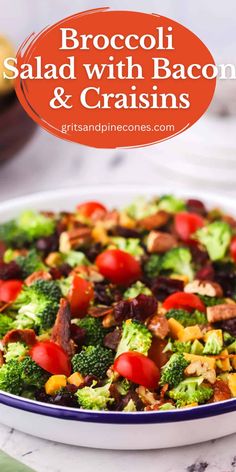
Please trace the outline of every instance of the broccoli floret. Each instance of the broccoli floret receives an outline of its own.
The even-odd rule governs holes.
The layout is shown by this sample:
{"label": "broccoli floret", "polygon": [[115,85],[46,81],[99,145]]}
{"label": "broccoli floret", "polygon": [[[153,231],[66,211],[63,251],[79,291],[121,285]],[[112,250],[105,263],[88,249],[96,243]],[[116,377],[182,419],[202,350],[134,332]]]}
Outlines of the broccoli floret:
{"label": "broccoli floret", "polygon": [[191,253],[189,249],[181,247],[177,247],[170,250],[163,256],[162,263],[162,270],[170,270],[174,273],[187,276],[189,280],[193,280],[193,271],[191,263],[192,259]]}
{"label": "broccoli floret", "polygon": [[204,348],[202,344],[199,340],[195,339],[191,347],[191,354],[200,355],[204,352],[203,351]]}
{"label": "broccoli floret", "polygon": [[170,387],[174,387],[178,385],[182,380],[184,376],[184,371],[187,366],[188,366],[189,362],[187,361],[182,353],[174,353],[170,358],[168,362],[163,366],[161,375],[160,384],[163,385],[167,383]]}
{"label": "broccoli floret", "polygon": [[23,382],[24,386],[25,389],[29,387],[34,387],[39,389],[42,388],[48,379],[50,375],[38,365],[34,362],[30,356],[26,356],[21,362],[20,360],[21,368],[21,381]]}
{"label": "broccoli floret", "polygon": [[124,407],[123,411],[126,412],[136,412],[137,410],[136,406],[133,400],[131,398],[125,407]]}
{"label": "broccoli floret", "polygon": [[179,383],[174,389],[169,392],[169,396],[176,401],[176,407],[182,407],[188,405],[192,403],[197,403],[201,404],[209,400],[213,393],[213,388],[203,385],[202,385],[204,378],[202,377],[193,377],[186,379]]}
{"label": "broccoli floret", "polygon": [[0,370],[0,390],[2,390],[16,395],[20,395],[22,391],[21,372],[20,362],[19,362],[15,360],[12,360],[8,362],[9,363],[3,365]]}
{"label": "broccoli floret", "polygon": [[166,211],[170,213],[176,213],[182,211],[186,209],[186,205],[183,199],[177,198],[172,195],[165,195],[160,198],[158,206],[159,209],[162,210]]}
{"label": "broccoli floret", "polygon": [[53,219],[31,210],[27,210],[22,213],[17,219],[9,221],[0,225],[0,240],[5,242],[9,247],[19,248],[23,247],[25,243],[29,243],[38,238],[45,236],[50,236],[54,232],[55,226],[55,222]]}
{"label": "broccoli floret", "polygon": [[4,355],[5,361],[6,362],[8,362],[12,360],[13,359],[18,359],[25,356],[28,350],[28,348],[24,343],[18,342],[14,342],[16,343],[10,343],[8,344]]}
{"label": "broccoli floret", "polygon": [[94,318],[90,316],[86,316],[76,322],[77,325],[85,330],[86,334],[84,345],[103,345],[103,343],[104,337],[107,332],[107,330],[103,327],[100,319],[98,318]]}
{"label": "broccoli floret", "polygon": [[175,409],[175,406],[171,403],[166,403],[162,404],[159,408],[160,411],[166,411]]}
{"label": "broccoli floret", "polygon": [[59,286],[53,281],[37,280],[35,283],[24,288],[13,305],[13,308],[18,309],[18,313],[14,322],[13,321],[13,326],[17,329],[34,328],[39,329],[40,332],[47,330],[53,326],[59,307],[59,303],[61,296],[61,292]]}
{"label": "broccoli floret", "polygon": [[3,338],[6,333],[11,329],[12,329],[13,320],[10,316],[1,313],[0,316],[0,339]]}
{"label": "broccoli floret", "polygon": [[222,221],[216,221],[198,230],[195,235],[198,241],[206,247],[208,253],[211,260],[215,261],[223,258],[225,255],[230,243],[232,232],[230,226],[226,222]]}
{"label": "broccoli floret", "polygon": [[231,333],[225,332],[224,331],[223,336],[224,344],[227,346],[233,343],[235,342],[233,341],[236,341],[235,337],[230,334]]}
{"label": "broccoli floret", "polygon": [[144,265],[144,271],[148,278],[149,277],[150,279],[154,278],[158,276],[161,270],[162,266],[162,258],[161,256],[156,254],[152,254]]}
{"label": "broccoli floret", "polygon": [[90,387],[87,386],[77,390],[76,394],[80,407],[84,409],[93,410],[107,410],[108,404],[114,403],[114,399],[110,395],[110,383],[108,383],[101,387],[95,387],[94,385]]}
{"label": "broccoli floret", "polygon": [[43,263],[40,257],[35,249],[31,249],[26,256],[17,256],[15,260],[20,267],[21,269],[23,278],[26,278],[34,272],[41,270],[46,270],[46,266]]}
{"label": "broccoli floret", "polygon": [[198,295],[199,297],[207,308],[208,307],[214,306],[219,304],[223,304],[225,303],[224,298],[211,297],[204,295]]}
{"label": "broccoli floret", "polygon": [[64,254],[63,255],[63,261],[70,265],[72,268],[76,266],[87,266],[91,265],[89,260],[87,258],[83,252],[77,251],[69,251],[68,253]]}
{"label": "broccoli floret", "polygon": [[14,260],[16,257],[16,251],[11,248],[8,248],[4,253],[3,258],[3,262],[7,264]]}
{"label": "broccoli floret", "polygon": [[223,343],[221,339],[218,337],[216,332],[214,331],[212,331],[209,335],[206,341],[206,343],[203,350],[203,354],[219,355],[223,347]]}
{"label": "broccoli floret", "polygon": [[200,311],[196,310],[192,313],[189,313],[188,311],[181,309],[170,309],[166,314],[166,318],[168,319],[173,318],[184,326],[184,327],[193,326],[197,324],[206,324],[207,322],[206,315]]}
{"label": "broccoli floret", "polygon": [[117,349],[116,357],[125,352],[134,351],[147,355],[152,343],[152,335],[150,331],[142,324],[136,321],[130,320],[126,320],[123,324],[122,336]]}
{"label": "broccoli floret", "polygon": [[125,291],[123,297],[126,299],[132,298],[136,298],[138,295],[143,294],[148,295],[152,295],[152,294],[151,290],[140,281],[138,281],[135,283]]}
{"label": "broccoli floret", "polygon": [[156,202],[154,201],[148,201],[143,197],[138,197],[127,207],[125,209],[125,213],[130,217],[136,220],[138,220],[154,214],[158,211],[158,206]]}
{"label": "broccoli floret", "polygon": [[55,226],[55,221],[51,218],[44,215],[38,212],[30,210],[26,210],[18,217],[17,222],[17,226],[26,236],[28,241],[32,241],[41,237],[50,236],[54,232]]}
{"label": "broccoli floret", "polygon": [[120,381],[116,383],[116,386],[118,391],[122,396],[127,394],[129,391],[131,387],[131,383],[127,378],[126,380],[125,378]]}
{"label": "broccoli floret", "polygon": [[114,360],[114,355],[112,350],[99,346],[89,346],[83,348],[81,352],[73,356],[72,361],[73,371],[78,372],[85,376],[86,375],[93,375],[100,379],[104,378],[108,369],[112,364]]}
{"label": "broccoli floret", "polygon": [[189,341],[185,342],[177,341],[179,340],[173,341],[170,338],[163,351],[164,353],[170,351],[171,351],[174,353],[190,353],[191,349],[191,342]]}
{"label": "broccoli floret", "polygon": [[112,244],[113,244],[119,249],[129,253],[130,254],[137,258],[139,258],[143,255],[144,251],[140,244],[140,239],[136,238],[135,238],[113,237],[111,238],[110,239]]}
{"label": "broccoli floret", "polygon": [[229,354],[236,354],[236,340],[235,340],[227,347]]}

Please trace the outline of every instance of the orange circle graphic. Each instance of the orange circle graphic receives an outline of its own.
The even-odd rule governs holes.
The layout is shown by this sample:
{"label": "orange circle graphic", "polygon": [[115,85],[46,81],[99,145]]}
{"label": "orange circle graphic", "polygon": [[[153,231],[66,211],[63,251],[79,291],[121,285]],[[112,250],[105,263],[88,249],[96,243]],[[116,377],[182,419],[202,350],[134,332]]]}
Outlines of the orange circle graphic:
{"label": "orange circle graphic", "polygon": [[215,90],[216,78],[208,78],[215,64],[211,53],[198,37],[179,23],[159,15],[128,11],[114,11],[106,8],[76,14],[49,27],[37,35],[32,35],[19,49],[17,56],[19,75],[16,81],[16,92],[20,101],[27,112],[40,126],[60,138],[96,148],[113,148],[145,146],[174,137],[192,126],[203,114],[209,106]]}

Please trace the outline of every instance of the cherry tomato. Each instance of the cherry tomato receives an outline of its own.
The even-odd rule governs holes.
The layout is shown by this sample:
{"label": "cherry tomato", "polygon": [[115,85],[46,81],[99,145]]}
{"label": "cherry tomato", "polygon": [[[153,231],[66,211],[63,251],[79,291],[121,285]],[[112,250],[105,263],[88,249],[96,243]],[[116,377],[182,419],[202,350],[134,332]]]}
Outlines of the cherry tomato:
{"label": "cherry tomato", "polygon": [[30,355],[34,362],[40,366],[41,368],[54,375],[61,374],[69,376],[71,372],[71,366],[69,358],[65,351],[57,344],[53,342],[49,341],[42,342],[38,342],[34,344],[30,351]]}
{"label": "cherry tomato", "polygon": [[204,226],[204,219],[199,215],[195,213],[181,212],[177,214],[176,213],[174,222],[175,230],[179,237],[184,241],[188,241],[195,232],[200,228]]}
{"label": "cherry tomato", "polygon": [[19,280],[14,280],[2,281],[1,279],[0,284],[0,301],[1,301],[6,303],[15,301],[21,290],[23,285],[23,282]]}
{"label": "cherry tomato", "polygon": [[177,292],[167,297],[163,304],[163,308],[167,310],[174,309],[182,309],[191,312],[198,310],[205,313],[206,309],[205,306],[201,300],[197,295],[190,293],[181,292]]}
{"label": "cherry tomato", "polygon": [[236,236],[234,236],[231,241],[230,248],[230,253],[232,258],[236,263]]}
{"label": "cherry tomato", "polygon": [[153,361],[144,355],[136,352],[127,352],[122,354],[115,360],[114,365],[114,370],[127,379],[137,384],[144,386],[144,387],[153,389],[157,388],[160,377],[160,372],[158,368]]}
{"label": "cherry tomato", "polygon": [[95,201],[90,201],[88,202],[87,202],[77,205],[77,210],[79,213],[80,214],[86,218],[90,218],[96,214],[96,215],[103,216],[107,211],[106,207],[100,203]]}
{"label": "cherry tomato", "polygon": [[92,284],[76,274],[73,278],[72,285],[69,291],[68,298],[70,304],[72,315],[76,317],[82,317],[86,315],[89,305],[94,296],[94,292]]}
{"label": "cherry tomato", "polygon": [[103,252],[97,257],[95,262],[98,267],[101,274],[112,282],[116,284],[124,285],[128,285],[136,280],[140,277],[141,273],[141,268],[139,263],[133,256],[126,252],[118,249],[113,249],[111,250],[107,250]]}

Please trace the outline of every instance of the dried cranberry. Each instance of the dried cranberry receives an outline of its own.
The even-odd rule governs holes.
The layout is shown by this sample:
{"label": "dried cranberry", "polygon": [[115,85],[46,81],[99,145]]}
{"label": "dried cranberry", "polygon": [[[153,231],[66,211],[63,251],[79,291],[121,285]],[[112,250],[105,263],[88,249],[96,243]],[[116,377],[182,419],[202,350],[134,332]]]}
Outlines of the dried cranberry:
{"label": "dried cranberry", "polygon": [[111,287],[108,284],[99,282],[94,284],[94,300],[95,304],[99,304],[108,306],[112,304],[114,302],[114,298]]}
{"label": "dried cranberry", "polygon": [[23,276],[22,275],[21,269],[15,261],[13,261],[9,263],[3,263],[5,262],[0,263],[0,279],[2,280],[19,279]]}
{"label": "dried cranberry", "polygon": [[113,232],[113,234],[114,234],[121,237],[128,238],[140,238],[140,233],[137,231],[133,229],[128,228],[121,226],[116,226]]}
{"label": "dried cranberry", "polygon": [[59,239],[57,235],[55,233],[54,235],[43,237],[37,240],[35,244],[36,249],[40,251],[46,256],[51,252],[53,252],[58,251],[59,245]]}
{"label": "dried cranberry", "polygon": [[73,323],[71,325],[71,337],[74,342],[75,342],[78,347],[81,347],[83,344],[85,340],[86,334],[86,330],[80,327]]}
{"label": "dried cranberry", "polygon": [[232,319],[225,320],[215,323],[214,326],[219,329],[226,331],[233,336],[236,337],[236,318],[232,318]]}
{"label": "dried cranberry", "polygon": [[196,213],[202,216],[206,216],[207,212],[206,208],[202,201],[195,199],[188,199],[186,203],[187,209],[190,212]]}
{"label": "dried cranberry", "polygon": [[202,248],[199,245],[196,241],[192,241],[188,243],[188,246],[190,250],[192,257],[193,262],[196,264],[201,266],[207,262],[208,262],[209,258],[207,251],[206,251]]}
{"label": "dried cranberry", "polygon": [[62,389],[55,395],[50,397],[50,403],[52,404],[70,407],[78,407],[78,403],[74,394],[77,390],[77,387],[75,387],[71,385],[69,385],[69,386]]}
{"label": "dried cranberry", "polygon": [[96,258],[102,251],[103,247],[101,244],[102,243],[93,243],[95,244],[91,244],[88,248],[84,248],[84,252],[87,258],[88,258],[90,262],[94,262]]}
{"label": "dried cranberry", "polygon": [[181,281],[176,279],[173,279],[166,277],[161,276],[156,278],[153,282],[151,286],[152,291],[156,297],[159,301],[163,301],[170,295],[174,293],[179,291],[183,291],[184,285],[185,284]]}
{"label": "dried cranberry", "polygon": [[121,411],[126,407],[130,400],[132,400],[134,403],[138,411],[143,410],[144,406],[141,400],[136,392],[131,390],[126,395],[122,397],[120,402],[117,405],[116,410]]}
{"label": "dried cranberry", "polygon": [[156,299],[152,296],[145,295],[141,293],[139,296],[131,300],[124,300],[120,301],[115,305],[114,310],[114,317],[116,322],[120,323],[125,320],[132,318],[141,321],[145,321],[147,318],[155,313],[157,309],[157,303]]}
{"label": "dried cranberry", "polygon": [[219,263],[214,263],[215,277],[215,281],[220,284],[223,289],[224,295],[227,297],[234,297],[236,293],[236,269],[234,264],[230,262],[221,263],[223,262],[217,262]]}
{"label": "dried cranberry", "polygon": [[58,267],[54,267],[50,269],[50,273],[53,279],[56,280],[61,278],[62,277],[68,277],[68,276],[72,270],[71,266],[65,262]]}
{"label": "dried cranberry", "polygon": [[46,394],[45,390],[43,389],[39,389],[41,390],[36,390],[35,393],[35,399],[38,401],[46,403],[50,403],[50,397],[51,399],[50,395]]}
{"label": "dried cranberry", "polygon": [[212,265],[212,264],[209,263],[197,271],[196,275],[196,279],[203,280],[211,280],[213,281],[215,276],[214,269]]}
{"label": "dried cranberry", "polygon": [[121,337],[121,330],[118,328],[116,328],[116,329],[106,335],[104,339],[104,346],[113,350],[116,350],[120,341]]}

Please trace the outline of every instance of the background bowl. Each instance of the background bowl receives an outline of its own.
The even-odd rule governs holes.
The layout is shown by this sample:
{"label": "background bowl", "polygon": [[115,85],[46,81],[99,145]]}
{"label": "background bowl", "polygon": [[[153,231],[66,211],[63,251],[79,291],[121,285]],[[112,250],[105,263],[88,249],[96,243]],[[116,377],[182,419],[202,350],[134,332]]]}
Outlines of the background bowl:
{"label": "background bowl", "polygon": [[[236,432],[236,399],[186,409],[158,412],[137,412],[133,413],[84,411],[76,409],[50,405],[19,397],[0,391],[0,419],[3,424],[30,434],[54,441],[75,445],[108,449],[150,449],[180,446],[201,442],[220,437]],[[107,187],[81,187],[77,189],[61,190],[30,195],[3,203],[0,209],[0,220],[4,221],[16,216],[22,209],[29,208],[43,210],[70,210],[78,203],[87,200],[99,200],[111,207],[115,206],[122,207],[139,195],[151,196],[170,192],[171,189],[140,186],[109,186]],[[185,197],[196,197],[202,199],[210,207],[219,206],[230,213],[236,214],[234,200],[229,198],[198,193],[192,194],[188,192],[181,195]]]}

